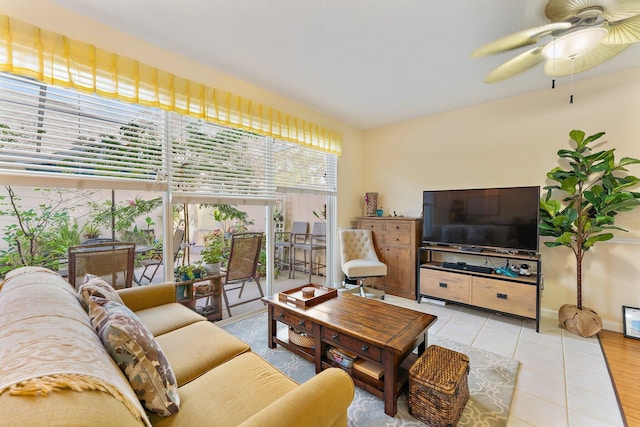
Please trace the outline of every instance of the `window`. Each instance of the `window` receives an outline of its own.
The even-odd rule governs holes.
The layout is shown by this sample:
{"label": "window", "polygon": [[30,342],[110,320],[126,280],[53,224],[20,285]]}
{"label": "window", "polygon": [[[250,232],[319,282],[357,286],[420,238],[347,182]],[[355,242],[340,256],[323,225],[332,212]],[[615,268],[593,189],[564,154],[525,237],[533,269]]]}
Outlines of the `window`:
{"label": "window", "polygon": [[[177,203],[222,203],[238,205],[274,205],[278,188],[289,193],[312,194],[331,197],[335,194],[337,178],[337,156],[243,130],[229,128],[187,116],[48,85],[29,78],[0,73],[0,178],[4,184],[35,187],[55,187],[165,192]],[[327,207],[319,205],[312,209],[326,215]]]}

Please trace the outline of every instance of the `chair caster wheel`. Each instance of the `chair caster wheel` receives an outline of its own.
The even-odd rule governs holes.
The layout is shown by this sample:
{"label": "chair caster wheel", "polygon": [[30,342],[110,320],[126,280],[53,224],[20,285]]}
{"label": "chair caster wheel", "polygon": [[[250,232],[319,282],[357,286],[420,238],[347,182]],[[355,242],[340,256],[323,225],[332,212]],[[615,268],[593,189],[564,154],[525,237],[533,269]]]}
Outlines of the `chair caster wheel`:
{"label": "chair caster wheel", "polygon": [[386,299],[385,298],[385,295],[383,295],[379,298],[382,300]]}

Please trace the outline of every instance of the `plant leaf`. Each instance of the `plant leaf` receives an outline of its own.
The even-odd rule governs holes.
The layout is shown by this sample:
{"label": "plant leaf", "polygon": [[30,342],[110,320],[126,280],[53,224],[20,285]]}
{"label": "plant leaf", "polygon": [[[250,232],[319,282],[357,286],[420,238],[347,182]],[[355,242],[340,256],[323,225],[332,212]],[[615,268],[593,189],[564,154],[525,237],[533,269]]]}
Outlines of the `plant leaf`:
{"label": "plant leaf", "polygon": [[634,164],[638,164],[640,163],[640,159],[633,158],[629,157],[623,157],[618,164],[619,167],[623,167],[627,165]]}
{"label": "plant leaf", "polygon": [[580,130],[571,130],[569,134],[570,138],[577,143],[579,147],[583,141],[585,136],[585,132]]}
{"label": "plant leaf", "polygon": [[[606,133],[604,132],[599,132],[590,136],[583,142],[585,146],[589,143],[600,138],[601,137]],[[584,132],[582,132],[582,136],[584,137]]]}
{"label": "plant leaf", "polygon": [[583,243],[583,249],[587,249],[594,245],[596,242],[601,241],[605,241],[610,240],[614,237],[612,233],[606,233],[604,234],[603,234],[591,236]]}

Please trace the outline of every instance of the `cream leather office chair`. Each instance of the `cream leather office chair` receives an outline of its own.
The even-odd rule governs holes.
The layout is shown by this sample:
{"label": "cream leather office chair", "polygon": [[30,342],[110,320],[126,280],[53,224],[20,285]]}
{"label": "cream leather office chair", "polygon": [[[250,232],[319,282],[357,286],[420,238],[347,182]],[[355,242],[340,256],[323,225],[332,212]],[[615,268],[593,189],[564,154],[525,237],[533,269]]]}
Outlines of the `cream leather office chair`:
{"label": "cream leather office chair", "polygon": [[342,270],[347,278],[352,280],[356,280],[359,286],[353,291],[361,296],[366,297],[376,296],[384,300],[384,291],[364,287],[364,279],[372,277],[381,277],[387,275],[387,266],[379,260],[376,254],[371,230],[350,229],[339,231],[341,247],[341,264]]}

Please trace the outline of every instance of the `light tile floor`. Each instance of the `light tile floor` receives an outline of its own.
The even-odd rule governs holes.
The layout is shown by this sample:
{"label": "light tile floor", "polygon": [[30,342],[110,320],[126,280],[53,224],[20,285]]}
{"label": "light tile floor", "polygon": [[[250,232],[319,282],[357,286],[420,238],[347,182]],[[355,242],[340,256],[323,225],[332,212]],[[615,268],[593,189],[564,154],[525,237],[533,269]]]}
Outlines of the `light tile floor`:
{"label": "light tile floor", "polygon": [[[536,333],[534,321],[453,304],[442,305],[425,301],[419,302],[387,294],[385,300],[389,303],[436,315],[439,319],[430,329],[430,333],[435,333],[445,338],[484,349],[520,361],[520,366],[508,426],[565,427],[595,427],[624,426],[606,364],[597,338],[582,338],[558,328],[556,319],[546,318],[541,319],[540,333]],[[304,277],[294,280],[283,278],[274,282],[273,294],[306,283]],[[261,301],[257,301],[233,309],[234,318],[238,318],[253,311],[265,309]],[[246,298],[256,291],[254,286],[248,286]],[[324,283],[324,277],[314,277],[313,283]],[[225,312],[222,324],[229,320]]]}
{"label": "light tile floor", "polygon": [[508,426],[563,427],[624,426],[613,387],[599,343],[597,338],[582,338],[558,328],[556,319],[542,318],[539,333],[535,332],[535,322],[454,304],[441,305],[424,301],[420,303],[387,294],[386,302],[439,316],[437,321],[428,331],[458,342],[477,347],[521,361]]}

